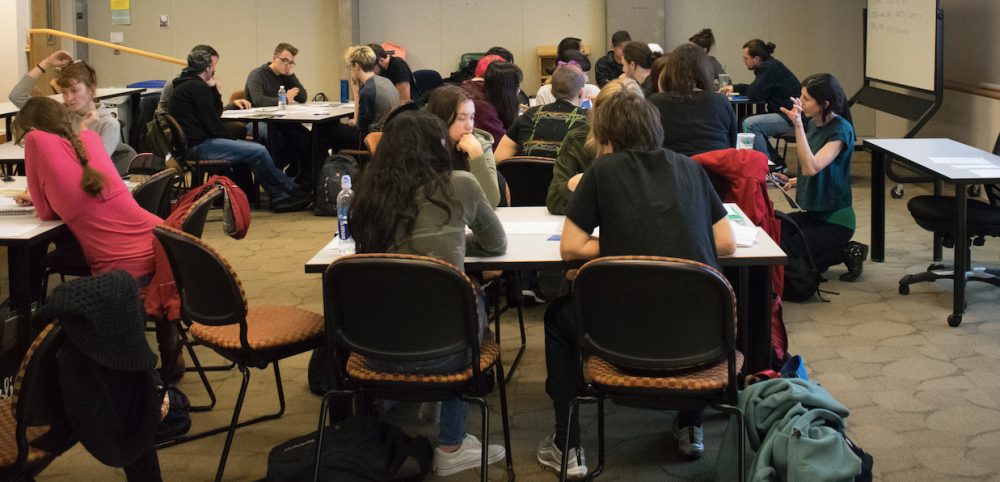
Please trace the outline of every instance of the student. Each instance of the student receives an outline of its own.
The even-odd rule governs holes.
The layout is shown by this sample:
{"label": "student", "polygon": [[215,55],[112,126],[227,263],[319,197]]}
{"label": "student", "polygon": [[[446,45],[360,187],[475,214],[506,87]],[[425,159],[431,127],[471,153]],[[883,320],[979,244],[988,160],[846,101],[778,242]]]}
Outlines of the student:
{"label": "student", "polygon": [[[583,72],[585,81],[587,73],[592,68],[589,59],[579,51],[575,50],[566,50],[557,61],[557,67],[565,65],[570,66],[575,66]],[[550,80],[550,83],[541,86],[536,93],[535,100],[537,106],[549,104],[556,101],[556,97],[552,94],[552,84]],[[592,100],[600,92],[600,88],[596,85],[589,83],[584,83],[583,100]]]}
{"label": "student", "polygon": [[[514,64],[514,59],[513,55],[508,49],[498,46],[489,48],[486,53],[487,56],[492,55],[496,55],[501,57],[504,61]],[[527,109],[530,103],[529,97],[527,95],[523,90],[519,88],[517,96],[518,96],[518,101],[522,109],[522,110]]]}
{"label": "student", "polygon": [[227,160],[235,164],[247,164],[262,187],[268,192],[271,211],[284,212],[304,210],[310,203],[310,199],[294,182],[278,169],[264,146],[255,142],[231,139],[220,119],[223,108],[220,94],[216,86],[215,74],[219,57],[215,49],[208,48],[193,49],[187,58],[188,66],[182,71],[182,75],[172,82],[172,92],[167,110],[177,120],[187,137],[188,149],[196,157],[206,159]]}
{"label": "student", "polygon": [[500,200],[500,193],[497,181],[496,167],[492,149],[493,140],[489,133],[475,127],[475,104],[471,97],[461,88],[451,85],[444,85],[434,90],[425,109],[444,122],[448,129],[448,138],[453,170],[469,171],[478,182],[491,206],[496,207]]}
{"label": "student", "polygon": [[[700,31],[691,37],[689,41],[703,49],[706,54],[710,54],[711,49],[716,44],[714,34],[710,28],[705,28]],[[711,79],[716,80],[721,75],[725,75],[726,73],[722,65],[714,56],[708,55],[708,61]]]}
{"label": "student", "polygon": [[622,75],[624,60],[622,54],[624,46],[632,41],[629,32],[622,30],[614,33],[611,38],[612,50],[608,51],[606,55],[597,60],[595,70],[595,74],[597,85],[603,88],[605,84],[611,80],[617,79]]}
{"label": "student", "polygon": [[585,124],[587,110],[580,107],[584,97],[585,76],[577,65],[558,66],[552,76],[550,88],[557,100],[551,103],[530,108],[517,119],[501,140],[494,154],[495,159],[498,163],[516,155],[555,158],[567,132],[576,126]]}
{"label": "student", "polygon": [[[811,75],[802,82],[801,97],[792,98],[792,109],[782,108],[782,112],[790,119],[794,128],[799,165],[799,176],[786,184],[786,188],[796,186],[796,201],[803,210],[789,215],[800,228],[808,243],[814,262],[821,271],[843,262],[849,270],[839,276],[842,281],[856,281],[861,275],[869,246],[851,240],[856,226],[850,183],[850,164],[854,149],[855,135],[846,96],[837,79],[829,73]],[[805,250],[797,231],[783,223],[782,241],[796,251],[792,256],[805,257]],[[809,126],[804,128],[803,116],[810,119]]]}
{"label": "student", "polygon": [[743,132],[754,133],[754,149],[765,154],[780,168],[784,168],[784,162],[773,149],[768,138],[793,134],[793,127],[788,118],[780,114],[780,109],[792,107],[790,99],[799,93],[799,82],[795,75],[781,62],[772,56],[776,46],[772,43],[765,43],[759,39],[753,39],[743,45],[743,57],[746,67],[754,72],[754,81],[750,84],[738,84],[725,87],[720,90],[725,93],[737,92],[747,96],[753,102],[766,102],[767,113],[751,116],[745,119],[742,126]]}
{"label": "student", "polygon": [[659,110],[664,133],[664,148],[689,156],[709,151],[734,147],[737,131],[735,113],[726,96],[713,91],[713,82],[708,75],[707,56],[702,48],[689,43],[678,47],[667,59],[661,80],[662,93],[651,95],[648,100]]}
{"label": "student", "polygon": [[[286,90],[286,99],[288,103],[304,103],[308,101],[308,95],[306,89],[293,72],[299,50],[290,44],[282,42],[276,46],[270,61],[251,71],[246,80],[244,91],[246,101],[257,107],[269,107],[278,105],[278,89],[283,86]],[[304,185],[309,185],[308,178],[311,174],[310,169],[303,169],[304,172],[297,172],[298,168],[311,166],[311,137],[309,131],[303,125],[295,123],[275,124],[269,129],[268,123],[263,123],[258,130],[258,139],[271,147],[273,157],[279,167],[290,166],[288,172],[297,175],[297,181]],[[268,135],[276,136],[269,144],[266,139]]]}
{"label": "student", "polygon": [[392,52],[387,52],[380,44],[374,43],[367,44],[373,51],[378,59],[375,69],[375,73],[391,81],[397,90],[398,98],[399,103],[411,100],[417,92],[416,85],[410,67],[404,59],[394,56]]}
{"label": "student", "polygon": [[356,99],[355,106],[355,114],[350,124],[336,124],[333,129],[334,133],[334,146],[354,149],[364,145],[364,139],[381,121],[390,110],[400,103],[399,92],[389,79],[375,74],[378,60],[377,53],[369,46],[359,45],[350,47],[345,53],[344,59],[350,74],[350,82],[352,93],[352,98]]}
{"label": "student", "polygon": [[56,84],[60,87],[64,105],[72,115],[70,117],[74,130],[79,133],[81,121],[91,112],[96,112],[97,118],[91,125],[91,129],[99,135],[106,152],[112,159],[120,176],[127,173],[128,165],[137,152],[122,141],[120,125],[112,110],[104,107],[101,103],[94,100],[97,87],[97,78],[95,70],[82,60],[73,61],[69,53],[61,50],[48,56],[27,72],[9,93],[9,100],[19,108],[23,107],[31,96],[31,91],[36,80],[52,68],[56,71]]}
{"label": "student", "polygon": [[663,92],[662,83],[662,79],[664,74],[664,70],[667,64],[668,58],[667,56],[660,56],[654,61],[650,70],[650,82],[652,85],[654,94]]}
{"label": "student", "polygon": [[[494,256],[506,251],[506,237],[502,226],[476,180],[470,173],[452,169],[452,158],[447,147],[451,142],[446,126],[430,112],[410,111],[393,118],[386,127],[378,149],[359,179],[350,213],[352,232],[359,253],[389,252],[428,256],[444,260],[463,272],[465,255]],[[438,440],[433,459],[434,474],[444,476],[479,467],[481,462],[481,441],[465,431],[468,404],[458,398],[442,402]],[[427,362],[391,362],[369,358],[367,363],[376,370],[404,373],[448,373],[460,370],[472,361],[466,352]],[[485,298],[477,282],[471,277],[479,298],[479,341],[486,336]],[[504,446],[492,445],[488,447],[488,462],[492,464],[505,458]],[[471,229],[471,237],[465,234],[466,227]]]}
{"label": "student", "polygon": [[[230,139],[246,139],[247,135],[247,128],[245,123],[234,120],[223,120],[222,123]],[[177,79],[183,74],[183,69],[181,74],[165,84],[160,94],[159,100],[155,112],[155,116],[168,112],[169,100],[172,95],[173,89],[173,81]],[[231,99],[223,108],[224,110],[243,109],[249,109],[253,106],[247,99]],[[200,51],[207,51],[212,55],[218,57],[218,52],[210,46],[206,45],[197,45],[192,48],[191,52]],[[216,91],[221,88],[217,77],[215,84]]]}
{"label": "student", "polygon": [[647,97],[656,92],[656,88],[651,77],[651,69],[654,61],[661,56],[661,54],[652,52],[647,44],[642,42],[630,42],[623,48],[622,53],[624,62],[623,67],[623,75],[634,80],[638,83]]}
{"label": "student", "polygon": [[147,285],[154,270],[152,229],[164,221],[139,206],[119,176],[97,133],[90,129],[100,120],[94,111],[81,120],[78,131],[73,126],[72,113],[54,100],[44,97],[34,97],[25,102],[12,124],[15,142],[24,145],[28,190],[15,198],[19,205],[33,205],[40,220],[62,219],[79,243],[88,265],[95,275],[118,269],[128,271],[139,283],[140,287]]}
{"label": "student", "polygon": [[462,87],[475,102],[475,124],[494,138],[493,149],[497,146],[500,140],[518,116],[520,105],[517,94],[522,80],[522,72],[515,64],[503,61],[500,56],[485,56],[478,62],[474,78],[463,83]]}
{"label": "student", "polygon": [[[662,129],[656,109],[631,89],[624,89],[601,101],[591,114],[591,142],[599,156],[581,179],[569,203],[560,242],[560,252],[564,260],[584,260],[601,256],[632,255],[667,256],[693,260],[718,268],[718,256],[735,252],[735,242],[724,207],[703,169],[690,158],[662,148]],[[582,361],[571,309],[551,310],[545,315],[545,342],[547,375],[546,392],[552,398],[555,411],[555,432],[543,439],[537,450],[537,459],[545,467],[558,471],[567,434],[568,404],[583,388]],[[701,457],[703,450],[701,410],[681,410],[673,426],[680,452],[690,458]],[[578,422],[574,420],[569,446],[575,450],[570,455],[566,476],[579,477],[587,473],[579,436]],[[600,226],[600,240],[591,234]]]}

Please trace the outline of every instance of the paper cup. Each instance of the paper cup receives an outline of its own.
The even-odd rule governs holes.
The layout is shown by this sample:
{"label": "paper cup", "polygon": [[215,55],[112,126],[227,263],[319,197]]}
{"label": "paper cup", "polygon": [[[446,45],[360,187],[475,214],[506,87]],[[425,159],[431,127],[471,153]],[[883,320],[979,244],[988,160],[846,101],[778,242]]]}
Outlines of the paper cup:
{"label": "paper cup", "polygon": [[752,133],[737,133],[736,149],[753,149],[754,139],[755,135]]}

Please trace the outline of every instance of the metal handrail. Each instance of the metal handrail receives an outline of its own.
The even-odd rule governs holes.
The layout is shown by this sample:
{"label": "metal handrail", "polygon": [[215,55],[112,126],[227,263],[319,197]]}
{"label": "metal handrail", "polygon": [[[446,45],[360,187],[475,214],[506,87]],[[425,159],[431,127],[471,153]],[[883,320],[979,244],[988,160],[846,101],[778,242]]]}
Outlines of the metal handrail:
{"label": "metal handrail", "polygon": [[112,43],[106,42],[72,34],[53,29],[41,28],[28,29],[29,35],[50,35],[70,39],[80,42],[112,49],[153,59],[185,66],[187,65],[187,61],[182,59],[145,51]]}

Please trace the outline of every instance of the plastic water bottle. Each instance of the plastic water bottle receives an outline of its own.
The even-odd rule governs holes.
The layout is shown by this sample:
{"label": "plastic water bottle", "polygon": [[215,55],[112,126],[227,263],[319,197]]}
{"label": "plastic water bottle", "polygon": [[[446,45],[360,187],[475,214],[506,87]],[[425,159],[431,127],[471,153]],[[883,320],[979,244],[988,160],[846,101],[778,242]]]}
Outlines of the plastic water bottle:
{"label": "plastic water bottle", "polygon": [[281,85],[278,90],[278,104],[279,110],[285,110],[287,105],[287,95],[285,87]]}
{"label": "plastic water bottle", "polygon": [[341,190],[337,197],[338,229],[338,235],[341,254],[353,254],[355,251],[355,244],[351,234],[348,222],[348,214],[353,197],[351,176],[344,174],[341,179]]}

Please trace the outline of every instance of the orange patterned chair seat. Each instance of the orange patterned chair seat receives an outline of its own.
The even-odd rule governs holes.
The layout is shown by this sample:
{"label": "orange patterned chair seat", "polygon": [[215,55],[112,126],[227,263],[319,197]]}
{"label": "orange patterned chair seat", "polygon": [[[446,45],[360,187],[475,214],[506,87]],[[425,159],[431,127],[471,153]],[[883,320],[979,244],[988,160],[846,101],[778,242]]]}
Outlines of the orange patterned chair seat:
{"label": "orange patterned chair seat", "polygon": [[[350,377],[368,381],[395,382],[446,384],[463,382],[470,380],[473,374],[471,366],[463,371],[443,374],[419,374],[393,373],[377,371],[368,367],[365,357],[357,354],[351,353],[347,362],[347,372]],[[500,355],[500,345],[493,341],[483,341],[480,347],[480,370],[485,371],[497,362]]]}
{"label": "orange patterned chair seat", "polygon": [[[18,451],[15,435],[16,425],[11,405],[11,399],[0,400],[0,467],[10,467],[16,462]],[[49,426],[28,427],[27,432],[29,444],[29,451],[27,457],[27,464],[31,465],[39,462],[50,455],[48,452],[32,447],[31,442],[48,432]]]}
{"label": "orange patterned chair seat", "polygon": [[[596,356],[592,356],[587,359],[586,366],[587,374],[597,386],[643,389],[702,391],[716,391],[726,388],[728,381],[727,363],[725,359],[713,365],[703,369],[673,375],[657,376],[638,375],[625,372],[620,368]],[[736,351],[736,371],[742,369],[744,356],[741,352]]]}
{"label": "orange patterned chair seat", "polygon": [[[292,306],[255,306],[250,308],[247,314],[247,339],[251,349],[258,350],[278,347],[306,341],[321,335],[325,329],[324,320],[321,315]],[[205,343],[226,349],[237,350],[241,348],[240,333],[240,325],[235,323],[223,326],[213,326],[193,323],[189,330],[194,338]]]}

